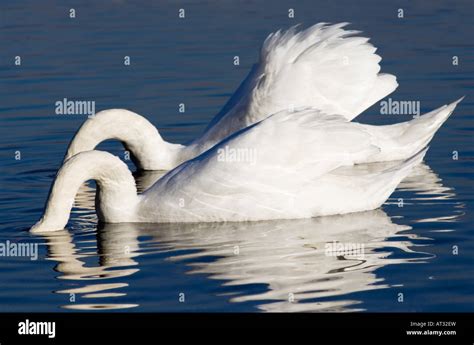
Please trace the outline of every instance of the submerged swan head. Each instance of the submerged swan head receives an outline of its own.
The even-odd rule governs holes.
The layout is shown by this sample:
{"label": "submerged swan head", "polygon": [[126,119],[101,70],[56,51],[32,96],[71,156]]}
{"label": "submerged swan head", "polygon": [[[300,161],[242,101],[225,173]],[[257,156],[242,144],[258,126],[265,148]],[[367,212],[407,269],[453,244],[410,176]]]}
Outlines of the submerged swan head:
{"label": "submerged swan head", "polygon": [[139,199],[134,179],[126,164],[116,157],[109,153],[98,151],[88,151],[72,157],[66,161],[58,172],[50,192],[43,217],[31,228],[32,232],[54,231],[64,229],[68,221],[77,191],[84,182],[90,180],[95,180],[98,186],[97,190],[96,207],[98,216],[101,221],[126,222],[133,219]]}

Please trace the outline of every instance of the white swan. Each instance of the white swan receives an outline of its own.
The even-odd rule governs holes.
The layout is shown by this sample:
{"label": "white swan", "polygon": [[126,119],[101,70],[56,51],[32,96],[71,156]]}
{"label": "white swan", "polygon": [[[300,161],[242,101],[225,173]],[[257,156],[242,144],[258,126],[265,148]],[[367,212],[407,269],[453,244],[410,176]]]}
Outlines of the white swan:
{"label": "white swan", "polygon": [[[137,166],[145,170],[169,170],[186,161],[197,156],[233,133],[259,121],[281,110],[303,107],[314,107],[328,114],[339,114],[350,120],[396,89],[398,85],[394,76],[387,74],[379,74],[381,57],[375,54],[376,48],[368,42],[368,38],[354,36],[358,31],[344,30],[345,23],[328,26],[322,22],[299,32],[296,26],[285,32],[279,31],[268,36],[262,47],[259,61],[229,101],[210,123],[203,134],[186,146],[165,142],[154,126],[140,115],[123,109],[114,109],[102,111],[86,121],[78,131],[70,144],[65,156],[65,160],[80,152],[94,149],[101,142],[108,139],[119,139],[133,155]],[[379,134],[397,137],[398,127],[391,132],[389,127],[382,127]],[[404,154],[403,159],[411,156],[411,151]],[[419,144],[416,151],[423,148],[425,144]],[[421,131],[420,137],[429,134]],[[376,159],[386,159],[383,154]],[[391,141],[390,146],[398,143]]]}
{"label": "white swan", "polygon": [[[338,173],[337,168],[367,160],[380,153],[379,138],[371,134],[369,126],[349,122],[341,116],[328,116],[312,108],[295,112],[283,111],[269,117],[232,135],[196,158],[186,162],[169,172],[143,193],[138,195],[133,177],[125,164],[118,158],[108,153],[97,151],[82,152],[68,159],[59,171],[52,187],[43,217],[31,230],[36,231],[62,230],[67,223],[77,190],[84,181],[94,178],[98,183],[97,212],[100,220],[107,223],[134,222],[187,222],[250,221],[272,219],[305,218],[370,210],[377,208],[389,197],[398,184],[423,157],[426,149],[401,164],[385,171],[369,174],[356,174]],[[248,155],[239,156],[242,152]]]}

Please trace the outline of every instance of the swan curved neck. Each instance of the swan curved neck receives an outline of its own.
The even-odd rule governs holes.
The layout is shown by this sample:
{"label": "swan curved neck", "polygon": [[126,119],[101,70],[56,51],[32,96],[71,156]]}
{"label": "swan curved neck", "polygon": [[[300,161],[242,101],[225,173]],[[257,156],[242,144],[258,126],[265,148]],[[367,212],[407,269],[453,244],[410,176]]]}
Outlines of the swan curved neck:
{"label": "swan curved neck", "polygon": [[177,144],[172,144],[164,141],[156,128],[147,120],[143,117],[133,112],[123,109],[111,109],[99,112],[85,122],[78,131],[69,146],[65,157],[65,161],[80,152],[92,150],[99,144],[104,141],[110,139],[116,139],[122,142],[126,148],[132,154],[132,158],[137,167],[144,170],[168,170],[180,163],[179,154],[181,150],[182,146]]}
{"label": "swan curved neck", "polygon": [[31,230],[35,232],[61,230],[66,226],[74,202],[75,196],[80,186],[87,180],[96,180],[98,187],[98,192],[96,200],[96,206],[99,219],[105,222],[129,222],[134,220],[135,212],[138,202],[137,191],[134,178],[125,163],[111,154],[99,151],[88,151],[79,153],[66,161],[58,172],[50,192],[43,217]]}

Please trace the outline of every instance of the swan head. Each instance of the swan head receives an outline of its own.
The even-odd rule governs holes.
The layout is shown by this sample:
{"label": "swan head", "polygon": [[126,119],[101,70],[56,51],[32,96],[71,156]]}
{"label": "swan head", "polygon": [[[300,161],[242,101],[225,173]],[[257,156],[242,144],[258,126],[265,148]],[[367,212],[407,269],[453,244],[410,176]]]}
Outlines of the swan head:
{"label": "swan head", "polygon": [[63,230],[67,224],[77,191],[84,182],[90,180],[96,180],[98,187],[96,201],[96,206],[99,219],[104,222],[117,223],[134,221],[135,211],[139,200],[134,179],[126,164],[110,153],[94,150],[79,153],[66,161],[57,173],[48,198],[43,216],[29,231],[36,233]]}

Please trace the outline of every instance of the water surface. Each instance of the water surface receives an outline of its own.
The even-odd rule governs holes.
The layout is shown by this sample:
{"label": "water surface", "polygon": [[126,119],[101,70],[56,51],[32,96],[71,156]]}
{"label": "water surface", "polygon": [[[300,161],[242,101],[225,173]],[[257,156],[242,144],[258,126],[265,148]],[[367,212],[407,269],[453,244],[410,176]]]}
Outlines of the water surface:
{"label": "water surface", "polygon": [[[25,257],[0,257],[0,311],[66,311],[89,310],[155,311],[474,311],[473,182],[473,82],[474,72],[472,28],[473,5],[468,1],[455,1],[443,4],[412,1],[382,6],[378,2],[304,1],[289,5],[284,2],[180,2],[110,1],[101,3],[88,1],[75,5],[76,19],[68,18],[70,6],[62,2],[18,1],[1,5],[0,112],[0,204],[1,220],[0,243],[38,243],[38,261]],[[67,230],[40,236],[30,235],[27,230],[40,216],[52,181],[69,142],[86,115],[55,115],[55,102],[64,98],[96,101],[96,111],[111,108],[127,108],[147,117],[168,141],[184,143],[196,137],[232,94],[258,57],[259,47],[269,32],[301,22],[305,26],[320,22],[351,21],[352,27],[371,37],[383,57],[382,70],[397,75],[400,85],[392,99],[420,101],[422,113],[466,95],[452,117],[438,132],[424,162],[402,183],[382,209],[356,214],[311,219],[232,224],[161,225],[151,224],[98,225],[93,206],[95,184],[87,183],[80,190]],[[325,250],[327,243],[364,243],[364,257],[346,255],[328,256]],[[381,124],[410,120],[410,116],[381,115],[378,103],[359,117],[361,122]],[[160,172],[136,173],[137,184],[144,189],[160,176]],[[121,145],[111,142],[99,146],[123,157]],[[296,19],[287,18],[288,7],[295,8]],[[178,19],[178,8],[186,9],[186,19]],[[397,19],[397,8],[404,8],[405,18]],[[21,56],[22,66],[14,66],[14,56]],[[124,56],[131,56],[131,66],[123,66]],[[179,103],[186,103],[186,113],[178,113]],[[452,66],[452,56],[458,56],[460,65]],[[240,66],[233,66],[233,57],[240,56]],[[453,151],[458,151],[459,159],[453,161]]]}

